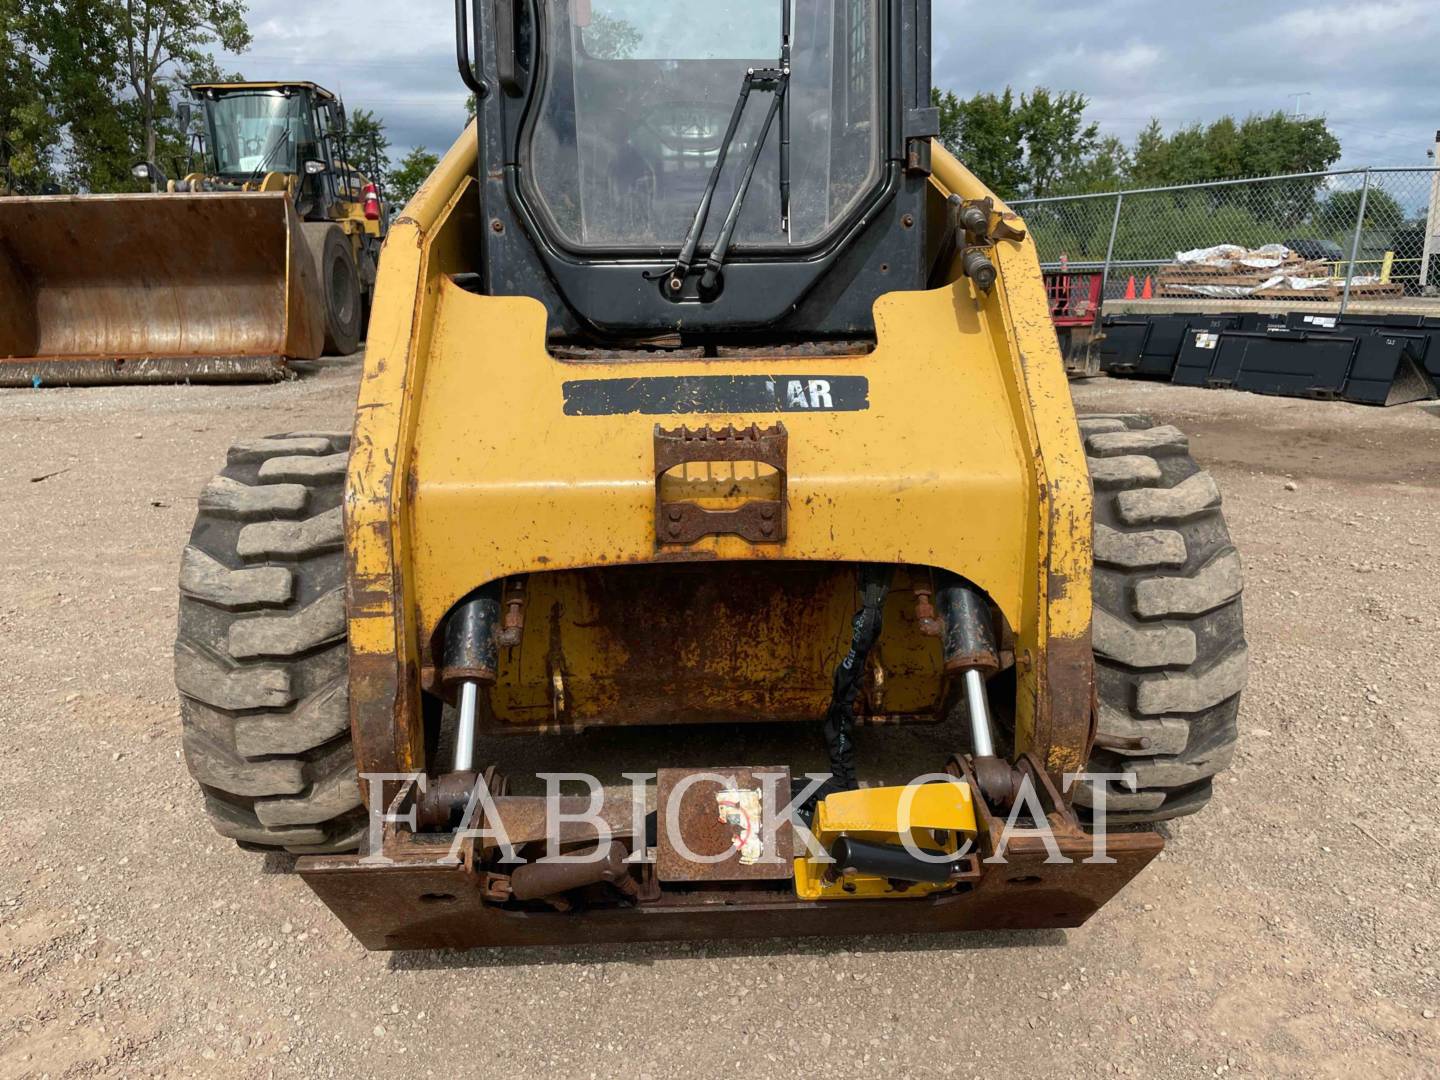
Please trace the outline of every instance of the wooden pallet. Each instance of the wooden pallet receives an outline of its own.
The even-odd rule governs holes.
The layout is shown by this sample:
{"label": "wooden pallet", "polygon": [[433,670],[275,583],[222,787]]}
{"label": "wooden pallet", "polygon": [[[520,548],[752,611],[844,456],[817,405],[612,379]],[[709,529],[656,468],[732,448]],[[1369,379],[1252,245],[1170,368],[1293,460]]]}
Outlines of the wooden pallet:
{"label": "wooden pallet", "polygon": [[[1258,290],[1252,294],[1253,298],[1263,300],[1295,300],[1309,302],[1337,302],[1345,297],[1345,287],[1343,282],[1334,282],[1329,285],[1317,288],[1300,290],[1287,288],[1277,288]],[[1397,283],[1357,283],[1350,286],[1349,295],[1351,299],[1376,299],[1402,297],[1404,293],[1404,285]]]}

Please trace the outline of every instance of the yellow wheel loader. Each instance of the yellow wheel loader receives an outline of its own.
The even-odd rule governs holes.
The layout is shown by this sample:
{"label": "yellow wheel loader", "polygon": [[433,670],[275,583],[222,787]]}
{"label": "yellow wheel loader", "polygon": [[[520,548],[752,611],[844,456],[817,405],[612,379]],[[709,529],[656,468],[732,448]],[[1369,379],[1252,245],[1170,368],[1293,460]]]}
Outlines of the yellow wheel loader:
{"label": "yellow wheel loader", "polygon": [[314,83],[235,83],[192,86],[204,118],[205,169],[180,178],[166,178],[157,163],[139,163],[134,174],[157,190],[154,194],[12,198],[0,202],[0,386],[100,385],[113,383],[270,381],[289,377],[288,361],[355,353],[362,337],[387,219],[379,188],[356,171],[343,154],[344,109],[336,97]]}
{"label": "yellow wheel loader", "polygon": [[298,855],[298,873],[370,949],[1071,927],[1084,923],[1163,848],[1150,823],[1201,809],[1232,752],[1245,666],[1240,571],[1213,480],[1192,461],[1183,434],[1138,416],[1075,417],[1035,252],[1022,221],[932,139],[929,0],[715,0],[675,21],[636,0],[456,2],[460,72],[479,100],[478,116],[396,223],[383,260],[353,433],[291,432],[240,443],[208,489],[183,560],[176,666],[186,758],[216,829],[249,849]]}

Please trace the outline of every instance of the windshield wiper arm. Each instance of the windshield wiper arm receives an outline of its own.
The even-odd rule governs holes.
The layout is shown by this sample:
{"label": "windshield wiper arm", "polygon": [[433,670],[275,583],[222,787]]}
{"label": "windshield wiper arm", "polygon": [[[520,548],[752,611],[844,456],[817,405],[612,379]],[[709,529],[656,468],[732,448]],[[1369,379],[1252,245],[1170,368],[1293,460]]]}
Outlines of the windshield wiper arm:
{"label": "windshield wiper arm", "polygon": [[[685,281],[695,264],[699,245],[708,222],[716,191],[730,151],[735,141],[748,102],[753,92],[768,92],[774,95],[767,117],[751,151],[747,166],[719,237],[709,257],[701,285],[702,290],[712,291],[717,282],[762,151],[782,104],[787,96],[790,74],[788,66],[781,68],[749,69],[745,77],[725,135],[720,145],[716,162],[710,173],[703,196],[676,263],[666,275],[668,290],[677,297],[681,294]],[[788,161],[785,156],[786,147],[782,144],[782,199],[788,219]]]}
{"label": "windshield wiper arm", "polygon": [[793,33],[792,20],[792,0],[782,0],[783,16],[780,68],[787,82],[781,94],[783,101],[780,119],[779,182],[781,205],[781,226],[788,240],[791,236],[791,138],[792,116],[791,100],[788,93],[788,85],[792,64]]}
{"label": "windshield wiper arm", "polygon": [[255,181],[274,157],[281,146],[291,144],[292,138],[289,121],[287,120],[285,129],[277,134],[276,138],[272,140],[270,147],[246,181],[247,185]]}
{"label": "windshield wiper arm", "polygon": [[777,76],[773,99],[762,129],[757,137],[730,209],[716,242],[710,253],[700,284],[701,293],[708,293],[715,289],[735,232],[747,193],[751,185],[763,149],[787,95],[789,74],[780,70],[768,73]]}

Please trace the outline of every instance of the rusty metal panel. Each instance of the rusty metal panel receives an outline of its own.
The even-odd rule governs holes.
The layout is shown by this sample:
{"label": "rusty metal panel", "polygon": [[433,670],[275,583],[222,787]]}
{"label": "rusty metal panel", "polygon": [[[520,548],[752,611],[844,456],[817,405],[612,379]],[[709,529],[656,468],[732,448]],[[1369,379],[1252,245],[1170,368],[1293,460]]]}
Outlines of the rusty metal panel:
{"label": "rusty metal panel", "polygon": [[[786,540],[788,434],[783,423],[762,429],[755,423],[746,428],[681,427],[674,430],[655,427],[656,545],[691,544],[706,536],[733,534],[751,543],[777,543]],[[699,497],[688,497],[690,485],[697,486]],[[743,464],[752,466],[748,478],[738,466]],[[695,471],[701,479],[692,481],[692,466],[704,466]],[[745,497],[736,505],[733,496],[744,493]]]}
{"label": "rusty metal panel", "polygon": [[255,357],[318,358],[323,348],[324,302],[293,205],[286,193],[219,193],[13,198],[0,203],[0,358],[72,362]]}
{"label": "rusty metal panel", "polygon": [[[522,796],[502,795],[494,798],[495,825],[516,848],[552,839],[552,822],[559,821],[561,826],[554,830],[553,838],[563,847],[600,840],[600,835],[593,821],[575,819],[589,812],[590,800],[586,797],[564,796],[554,800],[541,796]],[[628,798],[616,798],[608,790],[597,815],[609,830],[609,836],[630,837],[633,828],[634,808]],[[623,794],[630,795],[629,788]]]}
{"label": "rusty metal panel", "polygon": [[1072,835],[1060,839],[1061,852],[1073,862],[1048,865],[1046,849],[1037,841],[1016,841],[1008,851],[1008,865],[984,867],[981,880],[965,890],[920,899],[808,902],[778,891],[729,888],[667,895],[657,902],[621,908],[538,913],[512,910],[485,900],[483,878],[465,868],[439,865],[434,858],[401,860],[389,867],[365,865],[359,856],[313,856],[300,859],[298,873],[365,947],[372,950],[590,945],[603,943],[939,933],[1003,929],[1020,930],[1080,927],[1134,878],[1164,847],[1157,833],[1111,834],[1107,851],[1114,864],[1082,863],[1092,854],[1089,841]]}
{"label": "rusty metal panel", "polygon": [[[657,778],[657,836],[656,875],[661,882],[700,882],[787,881],[793,878],[793,831],[789,821],[767,822],[763,817],[767,787],[774,792],[772,807],[784,808],[790,800],[790,772],[785,766],[702,769],[660,769]],[[692,854],[705,861],[693,861],[676,843],[677,838]],[[773,843],[767,835],[767,828],[774,828]],[[673,819],[674,835],[668,824]]]}
{"label": "rusty metal panel", "polygon": [[[529,575],[524,626],[517,646],[501,649],[498,680],[490,696],[496,728],[513,730],[623,725],[756,722],[808,722],[824,715],[832,695],[835,668],[847,650],[858,599],[853,565],[780,563],[717,563],[630,567]],[[943,675],[939,641],[921,632],[910,592],[897,586],[887,603],[885,640],[875,655],[864,704],[866,715],[898,719],[935,717],[941,708]]]}
{"label": "rusty metal panel", "polygon": [[296,377],[283,356],[211,356],[203,357],[135,358],[123,360],[52,360],[36,359],[13,361],[0,358],[0,387],[86,387],[118,385],[186,383],[207,384],[259,383],[284,381]]}

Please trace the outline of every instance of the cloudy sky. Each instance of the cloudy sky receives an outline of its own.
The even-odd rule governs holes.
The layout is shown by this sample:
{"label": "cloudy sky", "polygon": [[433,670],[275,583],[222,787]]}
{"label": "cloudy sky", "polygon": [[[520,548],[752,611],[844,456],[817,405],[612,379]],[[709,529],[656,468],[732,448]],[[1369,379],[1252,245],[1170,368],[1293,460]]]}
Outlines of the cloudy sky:
{"label": "cloudy sky", "polygon": [[[1440,8],[1438,0],[1209,0],[1181,3],[1170,0],[1011,0],[1001,6],[964,0],[935,0],[936,83],[965,95],[1006,86],[1080,90],[1092,100],[1091,114],[1106,131],[1128,139],[1153,116],[1170,128],[1223,116],[1296,109],[1310,115],[1324,115],[1343,143],[1346,165],[1423,165],[1440,121]],[[349,108],[370,108],[386,118],[398,156],[413,145],[447,148],[464,118],[464,93],[454,67],[453,6],[445,0],[412,0],[402,15],[402,4],[298,4],[291,0],[250,0],[254,45],[247,55],[223,61],[255,79],[311,78],[343,94]]]}

